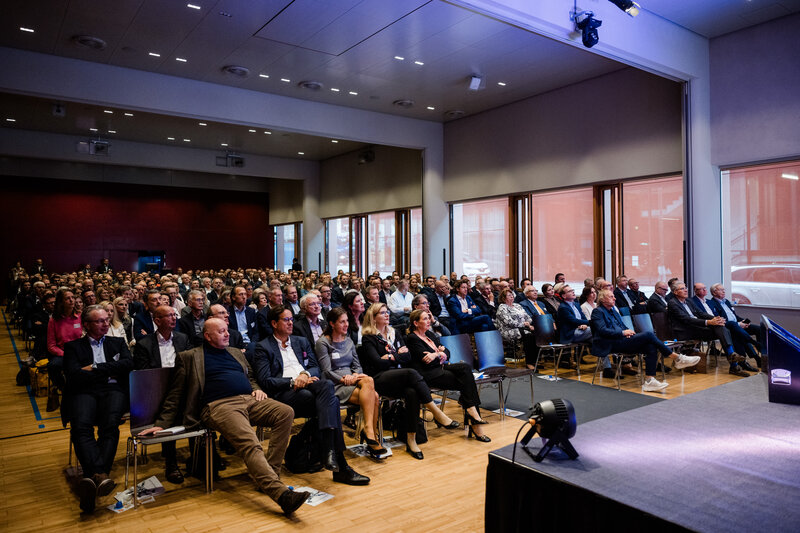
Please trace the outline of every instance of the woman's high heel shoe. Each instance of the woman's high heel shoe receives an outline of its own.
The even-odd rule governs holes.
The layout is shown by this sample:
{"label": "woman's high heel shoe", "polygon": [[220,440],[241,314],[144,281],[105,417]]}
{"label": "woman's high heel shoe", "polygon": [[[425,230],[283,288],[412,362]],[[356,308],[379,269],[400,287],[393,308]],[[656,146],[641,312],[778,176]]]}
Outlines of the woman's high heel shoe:
{"label": "woman's high heel shoe", "polygon": [[488,424],[488,422],[482,419],[476,419],[469,414],[469,413],[465,411],[465,420],[464,424],[467,425],[479,425]]}
{"label": "woman's high heel shoe", "polygon": [[406,444],[406,452],[410,454],[413,457],[418,460],[423,460],[424,457],[422,451],[412,451],[410,447]]}
{"label": "woman's high heel shoe", "polygon": [[465,410],[464,413],[464,424],[467,430],[467,438],[471,438],[473,437],[477,440],[481,442],[491,442],[491,440],[488,436],[484,435],[480,435],[475,432],[472,425],[477,425],[486,424],[486,422],[482,420],[477,420],[474,418]]}
{"label": "woman's high heel shoe", "polygon": [[[366,435],[365,431],[362,429],[360,436],[360,441],[362,444],[366,442],[367,445],[365,449],[369,455],[375,458],[381,455],[386,453],[387,451],[377,440],[369,439]],[[373,447],[377,446],[377,448]]]}
{"label": "woman's high heel shoe", "polygon": [[435,424],[438,428],[453,429],[457,429],[461,426],[458,421],[452,420],[450,421],[452,422],[446,425],[434,419]]}
{"label": "woman's high heel shoe", "polygon": [[479,435],[474,431],[472,425],[468,426],[468,432],[467,437],[470,438],[474,437],[477,440],[481,442],[491,442],[491,439],[486,435]]}

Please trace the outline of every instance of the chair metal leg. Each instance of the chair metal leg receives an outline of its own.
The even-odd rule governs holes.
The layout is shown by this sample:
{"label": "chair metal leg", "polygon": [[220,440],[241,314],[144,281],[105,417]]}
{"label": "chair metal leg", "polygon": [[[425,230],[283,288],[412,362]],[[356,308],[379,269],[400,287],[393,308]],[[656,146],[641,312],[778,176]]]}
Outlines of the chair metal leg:
{"label": "chair metal leg", "polygon": [[214,444],[212,431],[208,430],[205,438],[206,446],[206,455],[205,459],[206,465],[206,492],[208,493],[213,492],[213,448]]}
{"label": "chair metal leg", "polygon": [[498,384],[499,397],[500,411],[500,415],[502,421],[505,417],[505,403],[503,393],[503,381],[501,380],[497,382]]}
{"label": "chair metal leg", "polygon": [[134,472],[133,475],[133,492],[134,508],[137,508],[139,504],[138,499],[138,463],[137,461],[138,457],[137,452],[138,444],[138,440],[134,437],[133,444]]}
{"label": "chair metal leg", "polygon": [[[601,367],[603,359],[602,357],[597,357],[596,367],[595,368],[592,379],[592,383],[590,384],[594,385],[595,379],[598,371]],[[611,355],[610,353],[607,357],[608,357],[612,356]]]}

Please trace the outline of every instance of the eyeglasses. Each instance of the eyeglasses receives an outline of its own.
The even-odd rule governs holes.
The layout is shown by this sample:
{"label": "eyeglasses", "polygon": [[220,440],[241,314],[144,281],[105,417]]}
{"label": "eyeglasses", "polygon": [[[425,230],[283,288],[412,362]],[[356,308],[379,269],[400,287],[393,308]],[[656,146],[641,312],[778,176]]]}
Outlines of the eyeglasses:
{"label": "eyeglasses", "polygon": [[280,320],[282,320],[287,323],[289,323],[293,322],[294,318],[292,317],[281,317]]}

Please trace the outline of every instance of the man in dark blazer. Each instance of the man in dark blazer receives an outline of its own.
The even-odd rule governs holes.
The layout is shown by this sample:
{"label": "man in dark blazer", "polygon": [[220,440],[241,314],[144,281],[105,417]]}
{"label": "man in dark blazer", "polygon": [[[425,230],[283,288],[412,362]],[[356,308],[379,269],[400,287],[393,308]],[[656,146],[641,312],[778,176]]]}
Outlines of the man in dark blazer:
{"label": "man in dark blazer", "polygon": [[584,342],[591,340],[590,321],[585,318],[581,309],[575,300],[575,291],[568,285],[563,285],[560,289],[560,295],[563,302],[559,307],[557,313],[561,344],[568,344]]}
{"label": "man in dark blazer", "polygon": [[482,280],[476,283],[477,294],[473,296],[473,300],[483,314],[490,316],[494,321],[499,303],[491,290],[491,286]]}
{"label": "man in dark blazer", "polygon": [[[761,367],[761,359],[758,351],[762,350],[763,337],[763,331],[760,325],[754,324],[736,314],[733,304],[725,298],[726,290],[722,284],[717,283],[711,286],[712,299],[706,301],[714,314],[726,320],[725,326],[731,333],[735,351],[749,354]],[[756,335],[756,340],[752,339],[752,335]]]}
{"label": "man in dark blazer", "polygon": [[[187,336],[191,347],[196,347],[202,345],[203,341],[202,327],[206,319],[205,303],[206,299],[205,292],[201,290],[191,290],[187,296],[187,305],[178,322],[176,329]],[[185,312],[185,309],[189,309],[189,312]]]}
{"label": "man in dark blazer", "polygon": [[332,380],[320,380],[320,370],[312,347],[304,337],[293,336],[293,318],[290,310],[282,306],[271,307],[268,315],[274,333],[259,341],[256,346],[253,366],[259,384],[269,396],[292,407],[297,417],[317,418],[324,448],[323,467],[333,471],[333,481],[354,485],[367,485],[370,479],[357,473],[347,464],[343,453],[345,448],[342,430],[339,401],[335,394]]}
{"label": "man in dark blazer", "polygon": [[223,320],[228,325],[229,339],[229,346],[243,351],[248,362],[248,363],[252,364],[253,349],[246,351],[247,346],[242,335],[238,330],[231,328],[230,323],[230,316],[226,307],[221,304],[212,304],[210,307],[206,318],[217,318]]}
{"label": "man in dark blazer", "polygon": [[699,357],[674,353],[659,340],[652,331],[636,333],[625,326],[619,313],[615,307],[616,299],[612,291],[603,289],[598,296],[598,306],[593,310],[591,318],[592,340],[592,354],[605,359],[604,364],[604,377],[609,377],[610,364],[607,357],[610,353],[645,354],[645,373],[647,377],[642,387],[642,392],[656,392],[664,390],[669,384],[655,380],[658,351],[665,357],[672,357],[675,361],[675,367],[679,369],[695,365],[700,361]]}
{"label": "man in dark blazer", "polygon": [[628,278],[628,292],[634,304],[631,310],[632,314],[643,314],[648,313],[647,308],[647,303],[648,299],[644,292],[639,291],[639,282],[632,278]]}
{"label": "man in dark blazer", "polygon": [[306,339],[310,346],[314,346],[317,340],[322,334],[325,328],[325,324],[321,316],[321,307],[318,296],[312,293],[308,293],[300,299],[301,313],[294,317],[292,335],[302,337]]}
{"label": "man in dark blazer", "polygon": [[684,282],[676,282],[673,286],[673,293],[675,297],[668,302],[668,315],[675,337],[679,340],[701,340],[708,341],[719,340],[730,363],[730,374],[745,377],[751,375],[740,368],[739,363],[746,362],[744,357],[734,352],[731,335],[725,327],[725,320],[720,317],[714,316],[700,310],[689,301],[688,290]]}
{"label": "man in dark blazer", "polygon": [[133,325],[134,338],[138,342],[142,337],[155,331],[155,326],[153,318],[156,308],[160,305],[161,295],[159,291],[155,290],[151,290],[146,293],[145,310],[135,315]]}
{"label": "man in dark blazer", "polygon": [[246,287],[238,286],[233,289],[232,296],[232,303],[231,307],[227,309],[228,313],[229,328],[232,330],[237,330],[241,335],[246,346],[245,352],[252,354],[255,348],[255,344],[259,339],[259,334],[257,324],[257,311],[246,305],[247,299]]}
{"label": "man in dark blazer", "polygon": [[450,298],[450,286],[447,282],[437,279],[434,283],[434,291],[433,296],[428,299],[430,311],[441,324],[452,331],[451,318],[447,309],[447,302]]}
{"label": "man in dark blazer", "polygon": [[629,289],[628,284],[628,277],[621,275],[616,277],[616,286],[614,289],[614,294],[618,308],[629,308],[632,314],[635,306],[634,296]]}
{"label": "man in dark blazer", "polygon": [[450,298],[447,303],[447,310],[451,318],[451,325],[450,329],[453,334],[466,333],[473,333],[479,331],[487,331],[496,329],[490,316],[483,314],[468,294],[469,288],[469,283],[464,280],[459,280],[455,282],[456,295]]}
{"label": "man in dark blazer", "polygon": [[[157,308],[154,317],[157,332],[144,336],[134,347],[133,352],[134,368],[137,370],[153,368],[171,368],[175,366],[177,353],[187,350],[191,348],[188,336],[175,330],[176,316],[175,308],[163,305]],[[176,440],[162,443],[162,455],[165,460],[165,478],[172,483],[178,484],[184,482],[184,477],[177,463],[176,446]]]}
{"label": "man in dark blazer", "polygon": [[666,283],[662,281],[660,281],[655,284],[654,292],[647,301],[647,313],[667,313],[668,302],[665,298],[668,292],[668,287]]}
{"label": "man in dark blazer", "polygon": [[[173,381],[154,426],[140,433],[146,435],[174,426],[182,413],[182,424],[189,430],[196,430],[202,424],[221,433],[242,458],[250,475],[260,490],[276,501],[287,515],[299,508],[308,497],[308,493],[295,493],[280,480],[279,474],[291,431],[294,414],[291,408],[281,402],[268,398],[253,378],[251,369],[240,350],[229,346],[228,326],[222,319],[208,318],[203,325],[204,345],[178,354]],[[271,427],[269,446],[265,457],[260,439],[256,436],[253,426]]]}
{"label": "man in dark blazer", "polygon": [[[133,369],[133,361],[125,339],[106,336],[110,325],[108,314],[101,306],[94,305],[83,312],[82,323],[87,333],[85,337],[64,344],[64,368],[69,406],[70,431],[76,454],[83,470],[84,478],[79,482],[80,508],[89,514],[94,511],[97,497],[109,495],[116,485],[108,476],[114,460],[119,440],[119,425],[128,403],[127,385],[129,372]],[[95,439],[94,425],[98,425],[98,435]]]}
{"label": "man in dark blazer", "polygon": [[524,292],[526,298],[519,304],[526,310],[526,311],[531,318],[537,315],[547,314],[546,307],[537,301],[538,290],[532,284],[525,287]]}

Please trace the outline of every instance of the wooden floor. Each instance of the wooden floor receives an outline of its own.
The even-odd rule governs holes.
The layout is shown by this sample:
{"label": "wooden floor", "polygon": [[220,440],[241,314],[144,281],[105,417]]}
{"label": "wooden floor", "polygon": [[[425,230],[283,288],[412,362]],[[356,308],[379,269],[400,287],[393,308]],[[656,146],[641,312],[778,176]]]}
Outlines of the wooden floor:
{"label": "wooden floor", "polygon": [[[0,321],[0,508],[0,531],[117,531],[121,532],[224,531],[284,531],[288,528],[310,531],[418,532],[423,531],[464,532],[483,531],[485,473],[488,451],[512,443],[521,421],[509,417],[500,422],[498,415],[488,415],[486,428],[493,441],[487,444],[465,439],[463,432],[429,428],[429,442],[421,446],[426,459],[415,461],[400,448],[381,465],[363,457],[348,456],[348,461],[357,471],[373,478],[368,487],[354,487],[333,483],[329,472],[295,476],[285,471],[282,477],[289,486],[310,486],[336,496],[316,507],[304,506],[291,518],[286,518],[269,498],[255,490],[239,458],[229,457],[230,465],[212,494],[205,494],[201,482],[191,479],[179,486],[163,481],[167,492],[141,508],[117,514],[99,508],[93,515],[82,515],[76,497],[69,489],[62,469],[67,465],[68,436],[55,413],[45,413],[45,398],[36,398],[33,404],[25,388],[15,386],[14,379],[18,369],[17,351],[25,358],[23,343],[9,334],[5,321]],[[708,375],[668,376],[670,386],[662,397],[675,397],[737,379],[728,375],[724,364],[718,369],[712,366]],[[127,429],[124,425],[112,477],[121,484],[124,476],[124,452]],[[163,465],[156,450],[141,471],[144,476],[157,475],[163,479]],[[629,377],[623,381],[623,389],[640,392],[637,378]],[[447,413],[455,419],[459,414],[456,402],[448,402]],[[582,381],[591,380],[592,363],[583,366]],[[178,446],[179,457],[188,455],[184,444]],[[575,378],[575,371],[567,371],[562,377]],[[602,386],[613,386],[607,379]]]}

